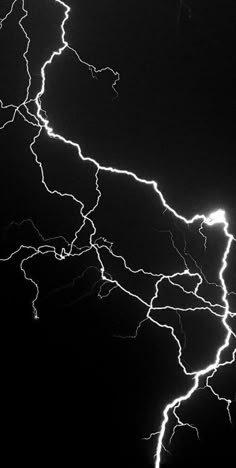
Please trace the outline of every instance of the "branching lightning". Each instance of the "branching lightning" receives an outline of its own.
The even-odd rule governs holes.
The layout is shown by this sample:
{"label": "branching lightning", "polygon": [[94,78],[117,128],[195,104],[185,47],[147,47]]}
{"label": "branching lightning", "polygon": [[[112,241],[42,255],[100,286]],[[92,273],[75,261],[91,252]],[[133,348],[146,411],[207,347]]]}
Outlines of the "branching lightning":
{"label": "branching lightning", "polygon": [[[155,467],[160,468],[162,451],[165,446],[168,423],[171,415],[175,418],[176,422],[168,441],[171,442],[177,429],[183,427],[189,427],[200,437],[198,430],[194,425],[181,420],[178,414],[178,410],[185,401],[189,400],[194,393],[201,389],[202,377],[206,377],[204,388],[208,388],[217,399],[224,402],[231,422],[230,407],[231,401],[219,395],[211,385],[211,381],[220,367],[229,365],[235,362],[236,349],[233,350],[231,360],[223,360],[223,353],[229,346],[236,335],[229,325],[228,320],[236,315],[230,309],[228,299],[229,294],[225,280],[225,273],[232,244],[235,240],[229,229],[226,212],[222,208],[207,215],[197,214],[189,220],[176,212],[166,201],[156,181],[142,178],[130,171],[100,165],[96,160],[83,155],[79,144],[66,138],[62,135],[55,133],[42,106],[42,101],[45,91],[46,78],[54,58],[61,56],[67,48],[74,53],[80,63],[86,66],[90,71],[93,79],[105,71],[111,73],[113,77],[112,88],[114,92],[114,100],[118,97],[117,85],[120,79],[120,74],[109,67],[99,69],[83,60],[77,51],[70,46],[66,39],[66,26],[71,10],[67,4],[60,0],[53,0],[64,10],[64,16],[60,26],[61,30],[61,43],[57,50],[52,51],[50,55],[41,68],[41,87],[34,98],[29,98],[32,80],[30,72],[30,65],[27,57],[31,44],[31,40],[24,26],[24,20],[28,17],[29,13],[25,5],[25,0],[14,0],[4,18],[0,19],[0,30],[7,26],[7,20],[14,11],[15,4],[20,2],[23,14],[19,22],[19,26],[26,40],[26,46],[23,57],[28,78],[24,99],[20,104],[5,103],[0,99],[0,109],[12,109],[12,117],[1,126],[1,130],[14,121],[17,114],[28,124],[38,129],[30,145],[32,155],[41,172],[41,181],[45,189],[49,194],[72,199],[78,206],[82,220],[82,224],[74,234],[72,243],[63,238],[65,246],[58,252],[54,244],[55,238],[45,239],[31,220],[25,220],[21,223],[30,223],[40,239],[41,245],[37,247],[30,245],[23,245],[6,257],[1,259],[2,263],[8,261],[19,252],[24,252],[24,257],[20,264],[20,268],[26,281],[30,282],[36,290],[32,303],[32,309],[35,319],[39,318],[37,307],[37,301],[40,293],[38,284],[26,272],[26,264],[34,257],[44,255],[53,255],[56,260],[62,261],[69,257],[81,257],[89,251],[95,252],[99,267],[90,267],[96,268],[100,275],[100,286],[98,296],[103,298],[111,294],[114,288],[118,288],[141,303],[147,311],[146,316],[139,324],[132,338],[136,338],[142,325],[146,321],[150,321],[159,327],[168,329],[177,345],[177,357],[178,363],[185,375],[191,376],[192,384],[186,393],[171,401],[164,407],[160,429],[145,439],[148,439],[153,435],[157,436],[157,445],[155,459]],[[98,207],[102,194],[99,182],[101,172],[109,172],[115,177],[128,177],[140,185],[147,186],[162,203],[164,212],[168,212],[172,216],[186,225],[200,224],[199,233],[204,240],[205,250],[207,245],[207,237],[203,231],[205,227],[219,226],[223,233],[226,241],[226,247],[223,254],[218,275],[219,284],[215,285],[221,289],[221,303],[215,303],[203,297],[199,292],[202,284],[208,282],[200,269],[191,273],[185,258],[189,255],[185,250],[182,254],[175,244],[173,236],[171,232],[165,234],[170,236],[172,246],[178,256],[182,261],[183,269],[170,275],[148,271],[142,268],[136,269],[132,268],[123,256],[114,251],[113,243],[102,237],[98,237],[95,223],[92,216]],[[81,161],[91,163],[94,167],[94,184],[96,191],[96,201],[93,207],[87,210],[84,202],[70,193],[65,193],[49,187],[45,178],[43,165],[39,160],[35,149],[35,145],[42,132],[46,132],[48,138],[57,140],[76,150]],[[182,354],[184,348],[176,334],[174,327],[160,322],[151,313],[166,309],[174,310],[177,314],[182,328],[181,313],[202,310],[214,315],[221,322],[224,332],[224,339],[216,352],[214,360],[205,368],[193,371],[187,370]],[[153,296],[148,300],[128,289],[122,280],[118,280],[106,270],[103,260],[104,251],[122,264],[123,268],[132,275],[141,274],[154,279],[155,289]],[[170,306],[158,306],[160,287],[164,282],[179,290],[187,296],[198,300],[198,306],[182,308]],[[90,225],[91,232],[86,246],[80,247],[76,246],[76,240],[85,225]],[[195,279],[196,285],[193,291],[188,290],[178,282],[180,276]],[[33,102],[36,107],[36,113],[30,112],[29,107]],[[180,2],[180,15],[184,4]],[[105,284],[110,286],[103,291]]]}

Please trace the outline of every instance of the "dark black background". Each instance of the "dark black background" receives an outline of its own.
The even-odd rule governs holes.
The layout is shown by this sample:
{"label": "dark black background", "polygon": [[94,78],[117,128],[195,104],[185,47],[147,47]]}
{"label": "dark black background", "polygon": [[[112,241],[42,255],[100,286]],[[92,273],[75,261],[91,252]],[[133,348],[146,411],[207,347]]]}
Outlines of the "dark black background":
{"label": "dark black background", "polygon": [[[131,170],[143,177],[157,180],[168,202],[179,212],[189,217],[200,211],[206,213],[220,207],[226,209],[232,233],[236,234],[234,163],[235,151],[235,76],[234,72],[235,6],[233,1],[190,1],[186,5],[173,0],[139,1],[67,1],[72,10],[67,26],[67,40],[81,55],[82,59],[100,68],[108,65],[121,73],[118,101],[112,101],[112,74],[104,73],[99,80],[92,80],[87,68],[81,65],[68,50],[61,59],[56,59],[47,76],[47,87],[43,104],[56,131],[80,143],[84,155],[93,157],[102,164]],[[140,305],[116,290],[108,299],[98,300],[96,293],[85,296],[99,277],[94,269],[63,293],[47,297],[49,290],[77,276],[88,264],[93,264],[93,257],[61,267],[50,258],[30,264],[28,268],[39,282],[41,295],[38,304],[40,320],[33,321],[31,303],[35,293],[34,287],[25,281],[19,267],[22,256],[18,255],[12,261],[0,264],[2,279],[1,329],[3,346],[2,357],[4,370],[2,407],[7,411],[2,427],[8,460],[16,459],[30,465],[62,462],[65,466],[82,465],[87,466],[152,467],[156,440],[142,441],[143,437],[159,429],[162,409],[169,400],[187,390],[190,381],[182,376],[176,361],[176,347],[168,332],[146,322],[135,340],[121,340],[113,335],[132,334],[146,312]],[[4,229],[11,221],[31,218],[45,236],[62,235],[71,240],[80,219],[77,204],[47,194],[40,183],[40,172],[28,149],[35,131],[18,118],[1,133],[1,257],[6,256],[23,242],[31,241],[31,227]],[[208,391],[200,391],[183,410],[182,417],[199,426],[200,442],[190,430],[180,429],[170,448],[172,455],[163,454],[163,466],[234,466],[235,448],[235,431],[228,423],[224,403],[218,403]],[[33,42],[29,54],[32,77],[32,97],[40,85],[40,68],[52,49],[59,45],[59,25],[64,11],[52,1],[26,1],[31,16],[24,23]],[[16,21],[21,16],[20,1],[12,16],[1,30],[1,97],[5,103],[23,101],[26,79],[22,55],[26,45]],[[64,183],[65,172],[77,174],[74,154],[53,147],[44,135],[40,153],[50,185]],[[235,391],[235,369],[231,367],[221,372],[217,386],[226,397],[233,398]],[[196,352],[200,355],[203,330],[195,334]],[[125,245],[125,229],[117,227],[116,236]],[[115,193],[114,204],[119,211],[119,187]],[[114,181],[102,182],[108,193]],[[1,17],[7,10],[10,2],[3,2]],[[233,265],[232,261],[230,287],[234,286]],[[108,206],[110,215],[113,206],[111,197]],[[1,120],[6,120],[6,114],[1,111]],[[165,252],[160,260],[165,263]],[[75,180],[74,190],[79,190]]]}

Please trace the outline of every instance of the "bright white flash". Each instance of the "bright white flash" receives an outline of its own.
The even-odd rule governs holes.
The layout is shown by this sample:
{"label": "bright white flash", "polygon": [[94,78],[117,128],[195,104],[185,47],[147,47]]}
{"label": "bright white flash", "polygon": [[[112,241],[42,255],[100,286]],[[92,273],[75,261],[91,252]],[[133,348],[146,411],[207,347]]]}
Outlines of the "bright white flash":
{"label": "bright white flash", "polygon": [[207,223],[208,225],[221,224],[226,224],[226,215],[224,210],[220,209],[213,212],[209,215]]}
{"label": "bright white flash", "polygon": [[[64,16],[60,26],[61,36],[61,41],[56,50],[52,50],[41,69],[41,81],[40,88],[33,99],[29,99],[32,78],[30,74],[30,66],[28,57],[31,41],[24,26],[24,19],[30,16],[23,0],[14,0],[4,18],[0,19],[0,30],[7,26],[8,17],[13,14],[15,3],[21,3],[23,14],[19,22],[19,26],[26,39],[26,47],[22,57],[25,64],[28,80],[23,101],[18,105],[11,103],[4,103],[0,98],[0,109],[12,109],[12,118],[4,122],[0,130],[4,128],[15,120],[16,115],[20,116],[27,124],[36,128],[37,132],[30,145],[31,152],[41,171],[41,180],[45,190],[60,197],[67,197],[72,199],[78,204],[78,208],[83,220],[82,226],[74,233],[74,240],[70,243],[66,241],[68,248],[58,253],[51,239],[44,239],[31,220],[25,220],[21,222],[31,222],[42,240],[42,245],[37,248],[30,245],[22,245],[15,251],[0,261],[7,261],[20,251],[25,251],[25,256],[19,265],[26,280],[31,282],[34,286],[36,291],[32,304],[33,316],[38,319],[38,313],[36,305],[39,294],[38,284],[26,274],[25,263],[33,257],[51,253],[56,259],[61,261],[70,256],[80,257],[90,250],[96,253],[101,279],[110,288],[104,294],[101,286],[98,296],[105,297],[112,292],[114,288],[118,288],[141,303],[147,312],[146,317],[138,326],[134,338],[145,320],[149,320],[156,326],[168,329],[176,343],[177,347],[176,359],[184,374],[192,376],[192,385],[186,393],[169,402],[163,410],[161,425],[153,435],[157,436],[157,445],[155,457],[155,464],[156,468],[160,467],[161,460],[170,414],[175,418],[176,424],[169,439],[171,441],[177,429],[184,426],[195,431],[198,437],[200,436],[196,427],[189,423],[181,421],[177,411],[200,387],[201,377],[205,376],[206,385],[218,400],[224,401],[230,418],[230,400],[222,397],[215,391],[210,381],[220,367],[228,365],[235,361],[236,351],[232,350],[232,359],[227,361],[223,360],[223,352],[232,342],[232,337],[236,337],[228,322],[228,318],[232,316],[229,306],[227,288],[224,276],[232,243],[235,239],[230,232],[224,209],[215,210],[208,216],[197,214],[189,219],[178,213],[167,203],[155,180],[147,180],[138,176],[134,172],[100,165],[96,160],[84,156],[78,143],[67,139],[63,135],[55,133],[45,111],[42,107],[42,96],[44,95],[47,76],[51,72],[50,67],[55,57],[61,56],[66,49],[70,49],[81,63],[88,67],[93,78],[96,74],[108,71],[113,75],[113,84],[114,98],[118,97],[117,86],[120,77],[119,73],[108,67],[99,69],[83,60],[75,49],[71,48],[66,39],[66,24],[72,9],[64,2],[60,0],[53,0],[63,8]],[[207,280],[202,272],[196,273],[189,270],[184,255],[180,253],[176,246],[171,231],[169,233],[173,247],[181,258],[184,268],[171,275],[146,271],[142,268],[135,270],[130,266],[125,258],[117,253],[113,252],[113,244],[102,238],[97,238],[96,226],[91,216],[98,206],[102,193],[99,184],[99,172],[109,172],[115,177],[127,176],[138,184],[144,185],[149,188],[163,205],[163,210],[168,212],[186,225],[200,222],[199,234],[204,237],[206,246],[206,236],[203,232],[205,226],[213,226],[219,223],[226,240],[226,246],[222,256],[220,269],[218,273],[219,287],[222,293],[220,303],[214,304],[200,294],[200,286]],[[76,198],[73,194],[61,192],[49,188],[44,174],[44,169],[37,156],[34,146],[42,131],[46,131],[48,137],[62,142],[70,147],[75,148],[81,161],[90,161],[94,166],[95,170],[94,185],[98,197],[93,207],[87,212],[82,200]],[[169,325],[164,325],[153,319],[151,312],[170,308],[176,311],[188,311],[201,309],[216,316],[224,330],[224,338],[216,352],[213,361],[205,368],[190,372],[186,367],[182,357],[183,349],[173,327]],[[148,300],[144,300],[138,293],[134,293],[130,290],[120,281],[108,274],[103,263],[101,252],[103,248],[112,256],[122,262],[123,266],[130,274],[135,275],[139,273],[155,278],[155,294]],[[180,309],[169,305],[158,307],[158,294],[162,282],[167,282],[172,286],[180,288],[186,297],[190,295],[202,303],[198,308],[187,308]],[[87,245],[81,249],[77,248],[75,242],[79,233],[87,222],[90,226],[91,230]],[[179,276],[187,276],[195,279],[197,284],[194,290],[190,292],[176,282]],[[28,106],[33,102],[37,111],[31,113]]]}

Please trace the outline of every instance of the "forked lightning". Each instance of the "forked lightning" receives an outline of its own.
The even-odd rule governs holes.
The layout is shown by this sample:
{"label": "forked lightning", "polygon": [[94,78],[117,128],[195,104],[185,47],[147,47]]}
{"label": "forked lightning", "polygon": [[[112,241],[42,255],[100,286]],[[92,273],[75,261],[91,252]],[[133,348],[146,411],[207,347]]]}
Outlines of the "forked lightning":
{"label": "forked lightning", "polygon": [[[39,294],[39,288],[37,283],[26,274],[25,263],[34,257],[51,253],[57,260],[62,261],[66,258],[74,256],[79,257],[92,250],[96,253],[101,279],[104,284],[110,284],[110,289],[103,293],[101,285],[99,291],[99,297],[106,297],[115,288],[119,288],[124,292],[143,304],[147,311],[146,318],[140,322],[133,338],[137,336],[138,332],[144,321],[150,320],[154,324],[160,327],[169,329],[177,346],[177,360],[184,374],[192,377],[192,385],[187,392],[167,404],[163,411],[161,426],[155,434],[151,434],[147,439],[153,435],[157,435],[157,445],[155,457],[155,467],[160,468],[162,452],[164,448],[168,422],[171,414],[175,417],[176,423],[169,438],[170,443],[177,429],[184,426],[194,430],[199,438],[198,429],[190,423],[181,421],[177,412],[179,407],[197,391],[201,388],[201,379],[205,376],[205,384],[216,398],[225,402],[230,421],[230,400],[220,396],[209,383],[220,367],[232,364],[235,360],[236,354],[236,347],[232,353],[232,359],[227,361],[223,359],[223,352],[236,337],[228,322],[228,318],[236,316],[229,308],[227,287],[224,277],[231,246],[235,239],[230,232],[226,214],[224,210],[220,209],[211,213],[207,216],[197,213],[193,218],[188,219],[176,212],[166,201],[158,186],[156,181],[143,179],[133,172],[100,165],[95,159],[84,156],[78,143],[67,139],[62,135],[55,133],[42,106],[42,98],[45,92],[46,76],[55,57],[61,56],[66,49],[70,49],[75,55],[80,63],[89,68],[93,79],[105,71],[111,73],[113,77],[112,87],[114,92],[114,100],[118,97],[117,85],[120,79],[120,74],[109,67],[99,69],[83,60],[77,51],[67,43],[65,27],[72,9],[62,0],[51,0],[63,7],[64,15],[61,24],[61,43],[57,50],[52,51],[50,55],[41,68],[41,87],[34,98],[29,99],[32,81],[29,62],[27,57],[31,44],[31,40],[24,26],[24,20],[30,15],[23,0],[13,0],[9,10],[0,21],[0,30],[7,25],[7,21],[10,15],[14,13],[14,9],[16,2],[21,4],[23,14],[19,22],[19,26],[26,39],[26,47],[22,57],[24,61],[28,78],[24,100],[19,104],[5,103],[0,99],[0,109],[12,109],[12,117],[1,126],[1,130],[14,121],[17,114],[21,116],[28,124],[38,129],[30,145],[30,149],[35,161],[40,167],[42,184],[49,193],[64,197],[72,198],[78,205],[83,222],[79,229],[75,232],[73,241],[70,243],[63,237],[67,247],[58,252],[53,243],[54,238],[44,239],[34,224],[31,220],[25,220],[21,223],[31,223],[42,240],[42,244],[39,248],[29,245],[22,245],[15,251],[1,261],[8,261],[20,251],[24,252],[24,257],[20,264],[25,279],[33,284],[36,290],[35,296],[32,302],[32,308],[35,319],[39,317],[36,305]],[[178,250],[170,232],[172,245],[183,261],[183,269],[170,276],[141,269],[132,269],[124,257],[113,252],[113,244],[102,237],[96,238],[96,226],[91,216],[97,208],[102,194],[99,184],[99,175],[102,171],[111,173],[115,177],[124,176],[134,179],[136,183],[149,186],[162,203],[163,209],[184,223],[190,225],[196,222],[200,223],[199,233],[204,239],[205,248],[207,239],[201,230],[206,226],[220,225],[226,240],[226,247],[221,262],[221,266],[218,274],[220,287],[222,291],[221,303],[214,304],[200,295],[199,290],[202,283],[206,280],[201,271],[191,273],[183,256]],[[34,147],[42,131],[46,131],[48,137],[62,142],[76,149],[81,160],[92,162],[95,170],[94,181],[97,197],[94,205],[88,212],[82,200],[78,199],[71,193],[63,193],[55,189],[51,190],[48,186],[45,178],[43,166],[40,162]],[[216,352],[214,361],[205,368],[190,372],[186,367],[182,358],[183,347],[172,326],[160,323],[151,316],[151,312],[166,309],[180,311],[201,309],[213,314],[221,321],[225,334],[224,339]],[[122,262],[123,268],[135,275],[141,273],[155,278],[155,294],[147,301],[137,294],[135,294],[119,281],[106,272],[101,253],[103,248],[112,256]],[[156,306],[160,286],[163,281],[167,281],[174,287],[180,288],[186,295],[190,295],[198,299],[202,303],[201,307],[181,309],[168,305],[160,307]],[[91,230],[87,245],[82,248],[77,247],[75,241],[86,223],[90,224]],[[188,276],[196,279],[197,284],[193,292],[187,290],[176,281],[178,276]],[[37,112],[30,112],[29,107],[33,102]]]}

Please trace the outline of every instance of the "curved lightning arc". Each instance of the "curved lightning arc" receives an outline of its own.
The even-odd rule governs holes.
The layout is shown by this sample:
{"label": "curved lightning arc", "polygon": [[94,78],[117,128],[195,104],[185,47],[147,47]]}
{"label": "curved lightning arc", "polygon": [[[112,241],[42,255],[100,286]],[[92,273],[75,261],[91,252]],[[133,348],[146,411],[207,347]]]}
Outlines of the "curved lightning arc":
{"label": "curved lightning arc", "polygon": [[[67,139],[59,134],[55,133],[42,107],[41,99],[45,92],[46,72],[56,56],[61,56],[66,49],[70,49],[76,56],[79,62],[87,66],[93,78],[99,73],[109,71],[114,77],[112,87],[115,95],[114,99],[118,97],[116,86],[120,78],[120,74],[109,67],[98,69],[94,66],[82,60],[76,50],[71,47],[66,40],[65,26],[71,10],[67,4],[60,0],[53,0],[64,8],[64,16],[61,25],[61,46],[50,55],[41,68],[41,87],[34,99],[28,99],[31,86],[31,78],[27,56],[30,47],[31,41],[23,25],[24,20],[28,17],[28,11],[25,6],[25,0],[14,0],[9,11],[0,21],[0,30],[13,11],[16,3],[21,2],[23,14],[19,21],[19,25],[26,39],[26,46],[23,56],[28,77],[28,82],[24,99],[19,105],[11,104],[5,104],[0,100],[0,108],[13,110],[12,118],[6,121],[0,128],[1,130],[14,121],[17,114],[21,116],[28,124],[39,128],[30,145],[30,150],[40,168],[42,184],[49,193],[64,197],[72,198],[79,206],[83,221],[79,229],[75,232],[73,241],[69,243],[64,237],[68,249],[62,248],[59,254],[51,241],[56,238],[44,239],[31,220],[23,220],[31,223],[43,242],[41,246],[37,248],[30,245],[22,245],[7,257],[0,260],[5,263],[22,250],[25,255],[20,265],[25,279],[33,284],[36,290],[35,296],[32,302],[32,308],[35,319],[39,318],[36,303],[39,296],[39,288],[37,283],[27,275],[24,263],[36,256],[52,253],[57,260],[63,260],[71,256],[81,256],[86,252],[92,250],[96,252],[101,278],[105,284],[110,284],[110,290],[104,294],[100,286],[99,297],[105,297],[116,287],[142,303],[148,310],[145,319],[139,323],[136,331],[135,338],[143,322],[149,320],[160,327],[169,329],[178,347],[177,359],[185,375],[192,376],[192,385],[187,392],[167,404],[164,410],[160,430],[150,435],[147,439],[154,435],[158,435],[155,459],[155,467],[160,468],[162,450],[165,450],[164,441],[170,414],[174,415],[176,422],[169,441],[171,441],[178,427],[186,426],[194,429],[199,437],[197,428],[191,424],[182,422],[177,413],[178,408],[200,388],[200,381],[202,377],[206,376],[206,386],[219,399],[225,402],[230,420],[231,420],[230,409],[231,400],[219,396],[210,384],[210,380],[216,373],[221,366],[225,366],[235,362],[236,348],[232,354],[232,359],[228,361],[222,359],[223,351],[228,348],[232,337],[236,338],[235,334],[227,322],[228,318],[236,315],[229,310],[228,293],[224,277],[232,242],[236,240],[229,231],[229,226],[225,211],[220,209],[213,212],[208,216],[197,214],[192,218],[188,219],[176,212],[166,201],[157,184],[154,180],[147,180],[139,177],[133,172],[100,165],[95,159],[83,156],[79,144]],[[99,185],[99,174],[103,171],[118,175],[125,175],[133,179],[139,184],[150,186],[162,203],[164,210],[169,212],[176,218],[189,225],[197,221],[202,222],[198,233],[203,236],[205,248],[207,239],[201,231],[204,225],[209,226],[220,225],[226,239],[226,247],[221,261],[221,265],[218,275],[222,292],[222,304],[213,304],[199,295],[198,291],[200,286],[205,278],[203,274],[190,272],[184,258],[177,249],[171,236],[173,247],[184,261],[185,269],[172,275],[157,274],[145,271],[143,269],[135,270],[128,266],[125,258],[114,253],[112,249],[112,243],[103,238],[95,239],[96,227],[91,216],[98,206],[102,194]],[[184,293],[193,295],[203,303],[201,309],[209,311],[220,319],[226,335],[221,345],[217,350],[214,361],[206,367],[194,372],[188,372],[181,358],[183,349],[172,326],[160,323],[151,317],[151,311],[165,308],[174,309],[178,314],[178,310],[194,310],[198,308],[176,309],[170,306],[162,307],[156,307],[154,304],[158,296],[159,286],[163,280],[167,280],[171,284],[182,289]],[[97,195],[96,202],[87,213],[83,202],[70,193],[65,193],[49,189],[45,180],[44,171],[35,151],[34,146],[43,129],[49,137],[58,140],[76,149],[81,160],[91,162],[95,168],[95,186]],[[101,247],[109,252],[112,256],[121,260],[125,269],[133,274],[142,273],[156,278],[155,293],[150,302],[146,302],[138,295],[127,289],[119,282],[106,273],[100,252]],[[197,278],[197,285],[193,293],[186,290],[175,282],[175,276],[186,275]],[[75,245],[75,240],[87,221],[92,229],[88,245],[81,249]],[[33,102],[36,106],[36,113],[31,112],[27,106]],[[217,308],[222,308],[222,313],[218,313],[213,309]]]}

